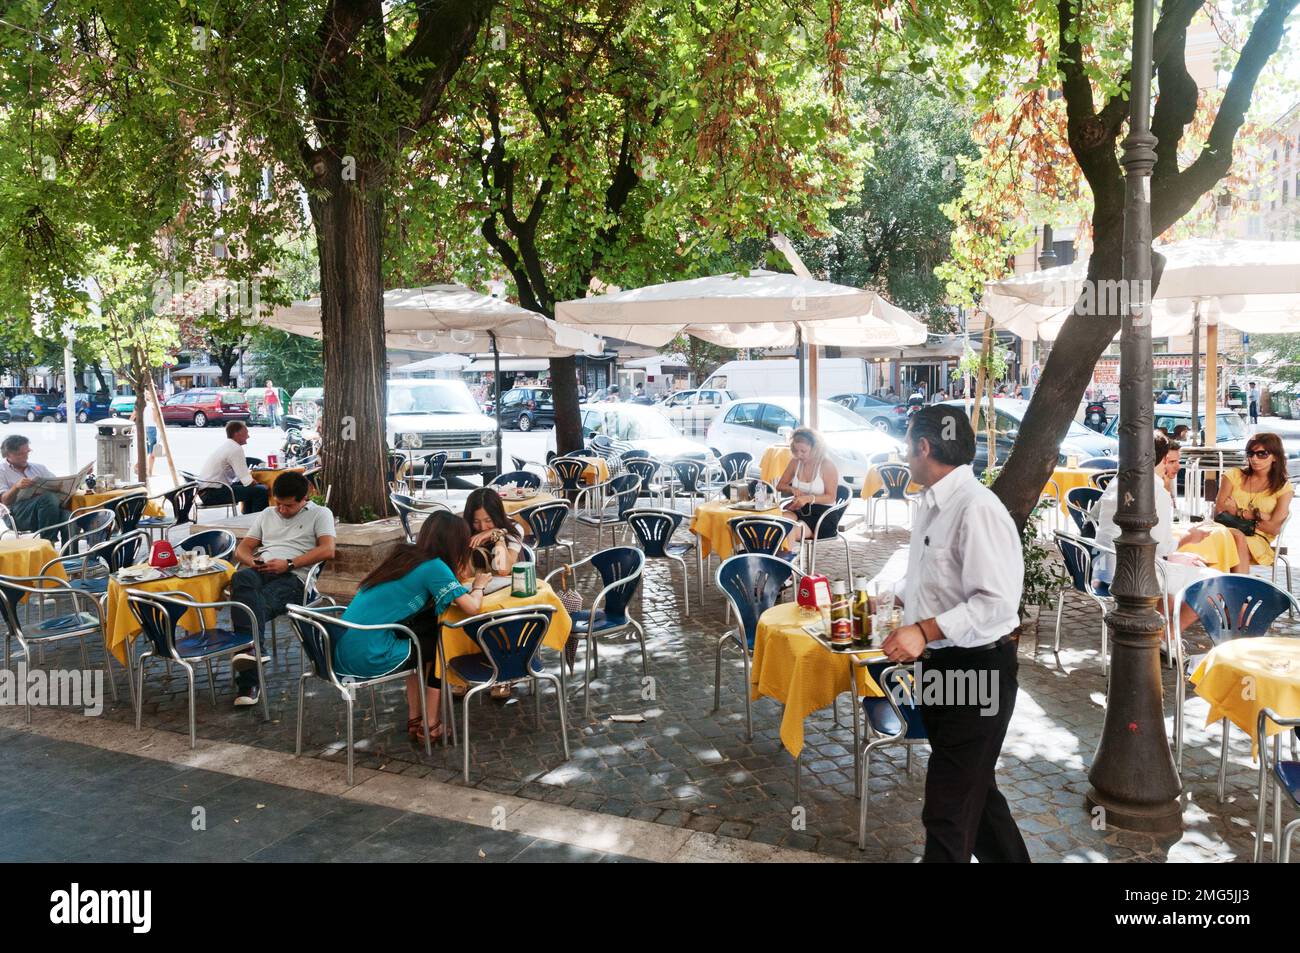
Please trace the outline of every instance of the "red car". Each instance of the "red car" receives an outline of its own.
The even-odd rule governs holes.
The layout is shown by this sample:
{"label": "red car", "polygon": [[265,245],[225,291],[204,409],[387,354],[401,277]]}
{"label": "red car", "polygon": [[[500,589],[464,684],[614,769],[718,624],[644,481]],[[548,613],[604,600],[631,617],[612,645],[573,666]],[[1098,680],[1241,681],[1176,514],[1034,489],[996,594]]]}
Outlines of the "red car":
{"label": "red car", "polygon": [[163,403],[162,410],[165,424],[193,425],[197,427],[205,427],[211,423],[222,423],[232,420],[248,421],[250,417],[249,407],[243,393],[236,390],[192,389],[173,396]]}

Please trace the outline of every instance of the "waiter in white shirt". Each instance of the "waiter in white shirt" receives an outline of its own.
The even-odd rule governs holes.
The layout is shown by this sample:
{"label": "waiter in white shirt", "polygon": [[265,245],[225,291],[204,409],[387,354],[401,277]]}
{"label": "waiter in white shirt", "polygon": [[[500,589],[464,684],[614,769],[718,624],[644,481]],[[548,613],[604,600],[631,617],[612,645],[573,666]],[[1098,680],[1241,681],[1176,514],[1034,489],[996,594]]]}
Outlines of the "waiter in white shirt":
{"label": "waiter in white shirt", "polygon": [[242,421],[230,421],[225,425],[226,438],[207,459],[199,473],[199,494],[205,504],[216,504],[228,502],[222,489],[214,484],[227,485],[245,514],[260,512],[268,507],[268,488],[254,481],[249,470],[243,449],[249,438],[248,427]]}
{"label": "waiter in white shirt", "polygon": [[[908,664],[919,658],[923,672],[940,672],[942,703],[932,704],[935,693],[929,685],[919,708],[931,747],[922,817],[927,836],[923,860],[929,862],[1029,862],[1028,852],[1006,801],[996,786],[995,768],[1017,695],[1017,646],[1011,635],[1019,626],[1018,612],[1023,586],[1023,552],[1017,528],[1000,500],[976,479],[970,465],[975,455],[975,436],[967,416],[952,405],[930,405],[914,412],[909,423],[908,448],[912,480],[926,487],[913,524],[904,596],[904,624],[885,639],[882,649],[890,659]],[[971,689],[987,685],[987,693]]]}

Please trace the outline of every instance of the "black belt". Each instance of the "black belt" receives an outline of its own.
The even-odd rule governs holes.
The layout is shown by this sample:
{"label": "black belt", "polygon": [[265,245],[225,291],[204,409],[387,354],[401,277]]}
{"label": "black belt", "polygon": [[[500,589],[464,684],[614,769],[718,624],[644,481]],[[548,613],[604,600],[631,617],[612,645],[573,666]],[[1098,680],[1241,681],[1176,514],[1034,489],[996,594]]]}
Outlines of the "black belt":
{"label": "black belt", "polygon": [[947,652],[960,652],[970,654],[990,651],[1017,642],[1017,637],[1011,633],[990,643],[973,647],[951,646],[934,649],[927,649],[922,656],[924,658]]}

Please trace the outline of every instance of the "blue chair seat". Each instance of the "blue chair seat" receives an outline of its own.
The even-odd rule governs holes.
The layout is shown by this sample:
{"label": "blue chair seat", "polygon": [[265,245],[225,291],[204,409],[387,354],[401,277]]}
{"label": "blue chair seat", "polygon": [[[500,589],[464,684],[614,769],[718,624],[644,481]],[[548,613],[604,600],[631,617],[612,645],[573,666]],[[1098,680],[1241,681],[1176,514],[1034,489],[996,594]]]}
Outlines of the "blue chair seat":
{"label": "blue chair seat", "polygon": [[96,594],[103,594],[107,592],[108,584],[108,576],[97,577],[73,579],[69,581],[69,586],[74,589],[85,592]]}
{"label": "blue chair seat", "polygon": [[170,527],[174,525],[176,521],[172,518],[146,517],[142,517],[138,522],[138,528],[157,527]]}
{"label": "blue chair seat", "polygon": [[[482,652],[460,656],[448,660],[448,667],[467,682],[478,684],[490,681],[493,674],[493,669],[486,656]],[[532,661],[532,671],[539,674],[544,670],[540,659],[535,657]]]}
{"label": "blue chair seat", "polygon": [[24,627],[23,632],[26,637],[33,640],[66,635],[81,629],[95,629],[99,623],[98,617],[91,613],[80,612],[43,620],[35,625]]}
{"label": "blue chair seat", "polygon": [[572,632],[576,634],[585,634],[590,630],[598,633],[603,630],[616,628],[627,624],[627,616],[622,614],[610,614],[603,610],[596,610],[594,624],[589,610],[580,610],[570,614],[573,621]]}
{"label": "blue chair seat", "polygon": [[252,635],[237,633],[227,628],[210,628],[204,633],[195,633],[176,639],[175,646],[180,657],[185,659],[206,656],[251,645],[253,641]]}
{"label": "blue chair seat", "polygon": [[665,553],[670,556],[682,556],[692,551],[694,545],[690,543],[670,543],[664,547]]}
{"label": "blue chair seat", "polygon": [[1294,804],[1300,807],[1300,761],[1281,761],[1274,764],[1275,775]]}
{"label": "blue chair seat", "polygon": [[603,513],[596,515],[582,514],[578,514],[576,518],[580,522],[589,525],[607,525],[615,523],[621,523],[626,520],[621,516],[616,513]]}
{"label": "blue chair seat", "polygon": [[[901,727],[898,719],[888,700],[881,697],[867,697],[862,699],[864,713],[872,729],[881,735],[896,735]],[[919,709],[913,706],[900,705],[908,724],[906,738],[918,740],[927,738]]]}

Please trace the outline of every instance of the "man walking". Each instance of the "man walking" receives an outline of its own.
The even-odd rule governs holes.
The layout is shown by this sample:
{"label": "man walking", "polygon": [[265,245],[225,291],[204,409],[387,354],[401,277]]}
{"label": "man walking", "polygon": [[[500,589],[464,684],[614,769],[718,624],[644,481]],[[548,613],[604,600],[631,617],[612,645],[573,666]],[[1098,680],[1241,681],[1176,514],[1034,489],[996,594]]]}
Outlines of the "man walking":
{"label": "man walking", "polygon": [[975,436],[967,415],[950,405],[930,405],[912,413],[908,434],[908,462],[913,480],[926,487],[912,530],[904,596],[904,625],[884,639],[885,656],[902,664],[919,660],[922,671],[940,674],[942,702],[933,705],[929,690],[919,708],[931,746],[922,818],[926,831],[925,862],[969,862],[972,855],[982,862],[1029,862],[1028,851],[996,781],[995,768],[1017,696],[1017,646],[1010,636],[1019,626],[1018,610],[1023,588],[1023,552],[1016,526],[998,498],[974,477]]}
{"label": "man walking", "polygon": [[1252,381],[1249,385],[1248,392],[1248,409],[1250,421],[1252,425],[1258,425],[1259,391],[1256,383]]}

